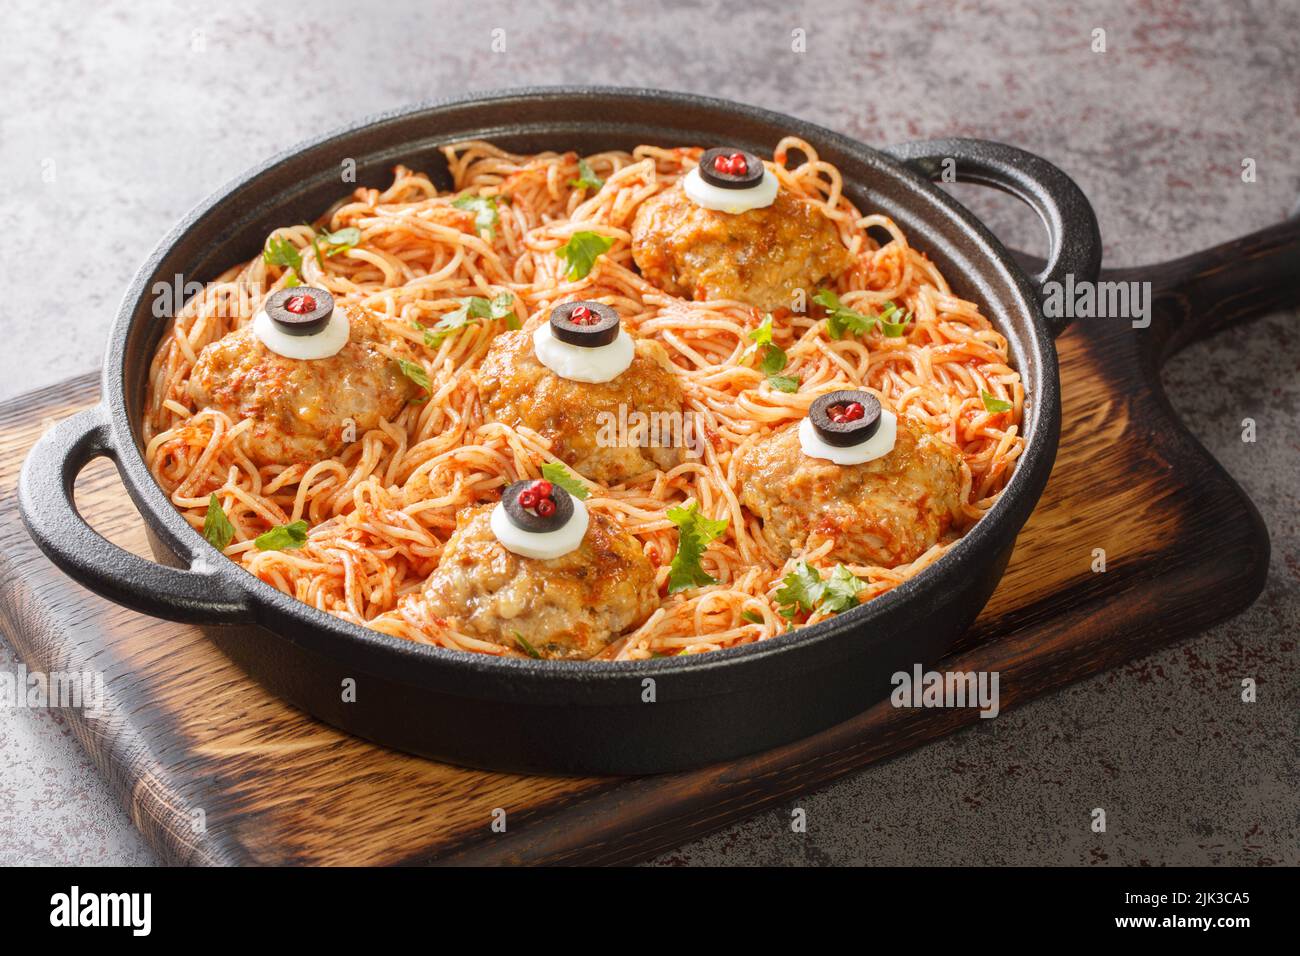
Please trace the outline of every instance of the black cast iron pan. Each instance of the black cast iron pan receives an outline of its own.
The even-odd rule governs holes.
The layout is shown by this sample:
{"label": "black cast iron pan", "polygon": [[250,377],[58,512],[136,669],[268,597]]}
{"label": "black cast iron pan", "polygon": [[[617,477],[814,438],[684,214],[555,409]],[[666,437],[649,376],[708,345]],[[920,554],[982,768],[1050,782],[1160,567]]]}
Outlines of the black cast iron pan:
{"label": "black cast iron pan", "polygon": [[[41,549],[70,576],[113,601],[152,615],[198,624],[267,688],[334,725],[390,746],[458,763],[505,770],[588,773],[646,773],[700,765],[788,742],[841,721],[886,695],[892,672],[932,662],[969,626],[992,593],[1053,465],[1061,413],[1054,337],[1064,325],[1043,316],[1036,291],[1047,281],[1095,281],[1102,251],[1094,213],[1075,183],[1048,162],[1010,146],[974,140],[945,140],[876,150],[799,120],[747,106],[685,94],[604,88],[543,88],[496,93],[388,114],[297,147],[252,171],[195,210],[160,243],[127,290],[109,340],[100,404],[59,424],[43,437],[26,461],[19,488],[24,521]],[[861,209],[886,211],[938,265],[960,296],[976,301],[1005,336],[1026,386],[1025,451],[999,503],[940,561],[898,588],[850,612],[779,638],[701,656],[630,663],[532,661],[445,651],[396,639],[338,620],[273,589],[216,552],[172,507],[143,462],[139,435],[149,361],[169,320],[153,315],[154,284],[210,280],[231,264],[254,257],[271,228],[312,219],[352,187],[339,181],[343,163],[355,163],[357,185],[386,186],[398,161],[450,184],[439,145],[479,137],[516,151],[626,149],[638,145],[732,144],[769,156],[781,136],[800,135],[843,172],[846,192]],[[1047,264],[1032,280],[972,214],[932,183],[951,158],[957,178],[1013,192],[1040,213],[1050,242]],[[71,492],[78,471],[99,455],[111,457],[144,520],[158,564],[131,554],[99,536],[78,515]],[[343,702],[343,680],[356,681],[356,701]]]}

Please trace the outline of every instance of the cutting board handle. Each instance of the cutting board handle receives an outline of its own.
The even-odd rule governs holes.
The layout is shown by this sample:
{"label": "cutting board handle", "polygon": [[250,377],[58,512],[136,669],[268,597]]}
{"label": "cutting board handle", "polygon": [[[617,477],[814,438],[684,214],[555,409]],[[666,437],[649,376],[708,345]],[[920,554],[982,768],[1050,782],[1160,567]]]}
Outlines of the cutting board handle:
{"label": "cutting board handle", "polygon": [[[1209,249],[1161,264],[1120,271],[1152,283],[1153,334],[1151,348],[1158,363],[1193,342],[1268,313],[1300,304],[1300,218],[1294,216],[1284,222]],[[1104,270],[1103,279],[1117,276]]]}

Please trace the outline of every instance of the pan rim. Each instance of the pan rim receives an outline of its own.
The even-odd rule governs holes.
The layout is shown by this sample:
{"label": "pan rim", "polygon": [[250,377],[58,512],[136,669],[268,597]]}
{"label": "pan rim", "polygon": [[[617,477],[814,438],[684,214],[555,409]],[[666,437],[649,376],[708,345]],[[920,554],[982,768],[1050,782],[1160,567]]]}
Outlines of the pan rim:
{"label": "pan rim", "polygon": [[1027,312],[1031,331],[1023,346],[1034,354],[1039,370],[1029,390],[1035,407],[1025,449],[997,502],[942,557],[899,586],[833,618],[768,639],[703,654],[636,661],[557,661],[493,656],[406,641],[330,615],[272,587],[233,562],[216,570],[246,595],[260,625],[285,637],[277,622],[292,619],[331,639],[328,643],[360,663],[418,665],[398,678],[420,684],[420,673],[473,671],[514,682],[539,677],[553,683],[635,677],[703,676],[723,668],[735,674],[773,656],[806,649],[805,657],[830,642],[850,639],[855,631],[869,631],[873,620],[942,593],[943,584],[968,561],[993,552],[998,534],[1014,523],[1013,540],[1042,493],[1055,456],[1059,427],[1060,400],[1057,359],[1054,343],[1026,275],[983,223],[949,194],[882,151],[823,127],[772,110],[695,94],[654,89],[565,85],[497,89],[430,101],[382,112],[295,144],[232,179],[201,201],[164,235],[134,275],[123,296],[109,336],[101,383],[101,401],[107,406],[122,480],[141,516],[178,553],[194,561],[210,547],[173,506],[146,466],[126,402],[127,340],[158,264],[193,227],[234,200],[239,192],[306,151],[420,115],[470,106],[505,105],[522,100],[566,98],[655,102],[732,112],[836,147],[905,180],[976,241],[976,255],[1018,292],[1018,301],[1004,303],[1009,311]]}

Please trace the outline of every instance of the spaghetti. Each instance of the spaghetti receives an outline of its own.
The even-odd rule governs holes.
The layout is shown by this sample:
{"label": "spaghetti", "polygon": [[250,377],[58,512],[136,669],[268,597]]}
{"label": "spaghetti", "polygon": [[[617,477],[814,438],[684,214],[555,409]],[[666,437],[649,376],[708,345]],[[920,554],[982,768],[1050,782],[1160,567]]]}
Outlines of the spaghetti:
{"label": "spaghetti", "polygon": [[[702,443],[702,455],[610,488],[589,482],[588,508],[616,519],[643,546],[663,595],[678,535],[665,510],[693,499],[707,516],[730,519],[702,560],[716,584],[669,595],[641,626],[611,643],[599,657],[619,660],[704,651],[766,639],[789,628],[772,597],[796,561],[826,566],[832,542],[816,542],[787,562],[737,499],[734,456],[745,444],[802,418],[815,397],[833,389],[866,388],[893,410],[946,439],[961,451],[963,524],[911,563],[895,568],[848,566],[864,583],[864,601],[886,592],[932,563],[995,502],[1022,450],[1023,385],[1009,362],[1007,343],[972,303],[956,297],[935,265],[883,214],[864,215],[844,196],[839,172],[804,141],[787,137],[777,146],[773,168],[782,189],[822,207],[855,262],[833,285],[846,307],[869,308],[891,301],[912,311],[916,319],[896,338],[875,331],[834,340],[812,314],[778,310],[772,330],[801,383],[794,394],[772,388],[746,353],[764,315],[737,301],[690,301],[669,295],[644,280],[632,265],[630,225],[639,206],[694,168],[702,150],[651,147],[586,156],[585,166],[605,180],[602,189],[582,185],[576,154],[515,155],[478,140],[444,148],[456,191],[441,195],[427,176],[398,166],[390,188],[360,188],[316,224],[281,228],[272,235],[301,251],[300,280],[367,310],[408,343],[429,375],[431,397],[362,435],[335,457],[309,463],[257,467],[240,450],[237,437],[253,423],[194,405],[187,380],[203,347],[251,321],[263,298],[293,281],[292,270],[258,258],[228,270],[185,304],[153,356],[144,422],[147,461],[156,479],[191,525],[199,529],[214,492],[235,530],[225,554],[270,585],[339,618],[413,641],[498,655],[521,654],[512,642],[492,643],[429,617],[417,599],[463,509],[498,500],[503,487],[557,460],[542,435],[484,420],[473,377],[503,319],[474,321],[428,346],[421,330],[459,307],[463,297],[511,294],[528,330],[543,322],[554,304],[576,298],[609,302],[632,333],[660,341],[670,356]],[[614,241],[584,278],[571,280],[556,250],[578,231],[593,231]],[[305,545],[295,550],[260,551],[253,540],[267,529],[303,518],[311,526]],[[360,241],[328,258],[312,255],[318,230],[336,233],[352,226]],[[464,195],[498,198],[493,229],[480,229],[472,203],[453,204]]]}

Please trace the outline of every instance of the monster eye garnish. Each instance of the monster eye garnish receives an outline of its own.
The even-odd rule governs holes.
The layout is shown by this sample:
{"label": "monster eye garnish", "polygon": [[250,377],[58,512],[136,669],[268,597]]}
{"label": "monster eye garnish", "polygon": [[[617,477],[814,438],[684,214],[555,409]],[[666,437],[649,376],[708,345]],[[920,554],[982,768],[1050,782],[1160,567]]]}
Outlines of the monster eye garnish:
{"label": "monster eye garnish", "polygon": [[263,307],[267,315],[281,331],[294,336],[314,335],[324,330],[334,310],[334,300],[328,291],[313,287],[300,286],[279,290],[268,297]]}
{"label": "monster eye garnish", "polygon": [[875,396],[865,391],[843,390],[821,396],[813,402],[809,409],[808,418],[817,434],[826,443],[839,447],[851,447],[869,439],[879,430],[882,407]]}
{"label": "monster eye garnish", "polygon": [[875,395],[863,390],[840,390],[820,396],[811,405],[807,416],[799,425],[799,437],[802,450],[810,457],[827,460],[840,465],[862,464],[888,454],[895,445],[897,421],[893,413],[883,408]]}
{"label": "monster eye garnish", "polygon": [[721,188],[734,190],[751,188],[758,185],[764,178],[764,167],[762,161],[752,153],[724,148],[713,148],[703,154],[698,167],[701,177],[705,183]]}
{"label": "monster eye garnish", "polygon": [[279,289],[267,297],[262,307],[254,317],[253,332],[266,348],[286,358],[308,360],[328,358],[338,353],[349,341],[350,324],[345,310],[336,308],[332,295],[326,289],[304,286]]}
{"label": "monster eye garnish", "polygon": [[506,549],[523,557],[542,559],[558,558],[573,551],[580,545],[589,524],[589,516],[585,505],[558,485],[544,479],[516,481],[504,490],[501,501],[492,512],[490,522],[493,533]]}
{"label": "monster eye garnish", "polygon": [[595,301],[580,300],[560,303],[552,309],[549,320],[533,332],[534,351],[538,361],[560,377],[581,383],[601,383],[611,381],[626,371],[635,357],[635,346],[631,337],[621,326],[619,315],[611,306]]}
{"label": "monster eye garnish", "polygon": [[511,522],[522,530],[534,533],[543,533],[557,530],[565,525],[573,514],[573,497],[563,489],[546,480],[516,482],[507,488],[502,497],[502,503]]}
{"label": "monster eye garnish", "polygon": [[585,348],[595,348],[613,343],[620,332],[620,320],[616,311],[608,305],[593,301],[573,301],[559,304],[551,310],[550,321],[552,335],[561,342]]}
{"label": "monster eye garnish", "polygon": [[683,181],[683,190],[690,200],[705,209],[733,214],[738,214],[771,205],[775,201],[778,191],[778,181],[756,154],[732,148],[714,148],[705,151],[696,167],[687,174]]}

